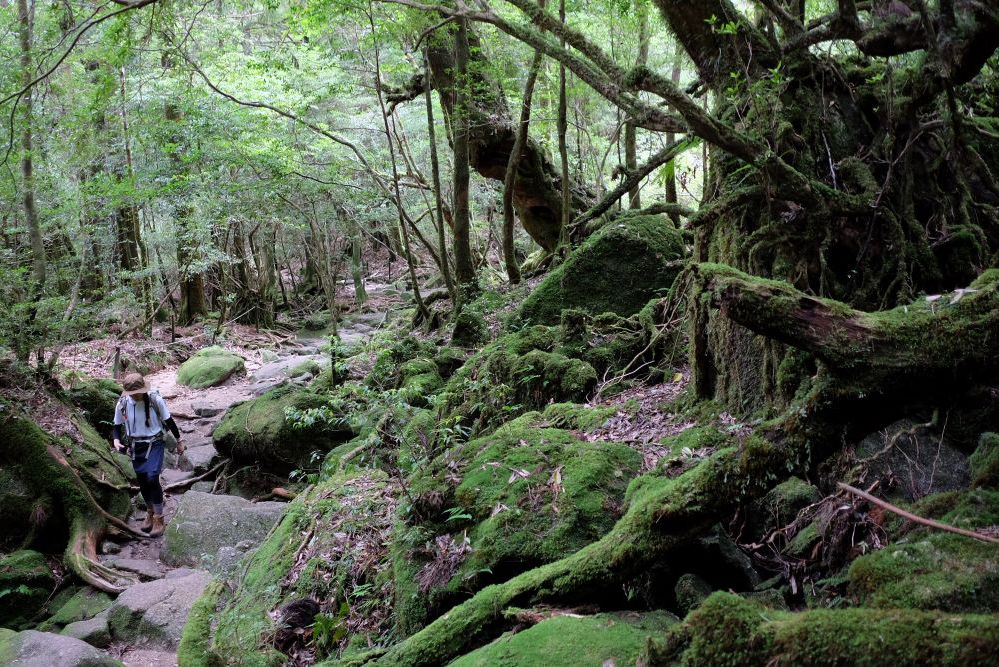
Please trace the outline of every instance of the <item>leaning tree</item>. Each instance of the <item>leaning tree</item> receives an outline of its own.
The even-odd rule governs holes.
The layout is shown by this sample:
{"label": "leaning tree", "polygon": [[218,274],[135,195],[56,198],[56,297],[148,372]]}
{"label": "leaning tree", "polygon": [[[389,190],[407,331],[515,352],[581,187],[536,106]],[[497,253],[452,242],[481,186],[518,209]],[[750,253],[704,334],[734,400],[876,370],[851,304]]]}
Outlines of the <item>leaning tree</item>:
{"label": "leaning tree", "polygon": [[743,503],[760,496],[789,475],[811,468],[857,436],[925,407],[954,404],[999,370],[999,271],[993,270],[999,246],[999,186],[992,174],[999,162],[995,93],[999,6],[986,0],[837,0],[824,10],[805,0],[757,0],[749,14],[728,0],[655,0],[665,22],[697,69],[697,83],[681,90],[669,76],[644,66],[622,67],[583,33],[530,0],[506,0],[521,14],[517,18],[484,0],[433,5],[417,0],[389,0],[443,16],[487,23],[558,61],[626,113],[634,126],[681,137],[637,171],[645,173],[673,158],[695,136],[711,146],[703,205],[695,212],[665,205],[671,213],[684,213],[693,239],[693,259],[683,277],[689,309],[691,363],[695,392],[740,413],[766,409],[777,416],[745,441],[734,441],[678,477],[650,481],[634,497],[625,516],[607,536],[569,557],[491,586],[379,657],[384,663],[431,664],[443,662],[502,627],[502,609],[544,599],[568,600],[610,589],[665,558]]}

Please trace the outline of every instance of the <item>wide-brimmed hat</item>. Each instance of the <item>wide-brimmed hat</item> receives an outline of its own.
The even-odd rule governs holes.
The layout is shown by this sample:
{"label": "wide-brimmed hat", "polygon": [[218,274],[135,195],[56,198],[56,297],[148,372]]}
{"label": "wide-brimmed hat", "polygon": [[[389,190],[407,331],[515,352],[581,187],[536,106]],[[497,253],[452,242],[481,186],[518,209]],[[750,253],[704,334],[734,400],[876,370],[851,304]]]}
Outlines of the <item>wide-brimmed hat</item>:
{"label": "wide-brimmed hat", "polygon": [[150,386],[141,374],[137,373],[130,373],[123,378],[122,383],[124,390],[123,394],[131,396],[150,392]]}

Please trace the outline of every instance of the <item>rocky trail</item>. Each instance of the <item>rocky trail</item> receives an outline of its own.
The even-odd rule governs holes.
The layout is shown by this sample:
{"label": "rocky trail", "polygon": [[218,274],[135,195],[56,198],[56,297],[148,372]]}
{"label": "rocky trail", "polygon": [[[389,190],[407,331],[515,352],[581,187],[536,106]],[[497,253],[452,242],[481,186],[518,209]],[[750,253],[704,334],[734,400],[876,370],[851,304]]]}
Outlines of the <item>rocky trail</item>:
{"label": "rocky trail", "polygon": [[[196,389],[179,384],[176,364],[146,375],[148,382],[164,397],[179,427],[185,451],[178,456],[175,442],[169,437],[161,480],[165,491],[166,534],[157,538],[136,538],[125,541],[106,540],[100,545],[99,562],[134,576],[138,582],[113,599],[84,586],[63,602],[58,596],[55,614],[39,628],[46,632],[26,631],[18,635],[16,665],[124,664],[128,667],[175,667],[182,630],[192,606],[215,575],[231,573],[245,553],[255,548],[281,518],[286,502],[252,500],[222,493],[223,478],[230,463],[222,458],[212,444],[212,432],[230,407],[258,396],[283,383],[307,385],[330,358],[319,349],[328,339],[315,332],[303,332],[277,350],[241,350],[246,370],[218,386]],[[338,332],[349,349],[366,342],[388,316],[384,312],[355,314]],[[146,515],[140,498],[135,496],[128,524],[137,530]]]}

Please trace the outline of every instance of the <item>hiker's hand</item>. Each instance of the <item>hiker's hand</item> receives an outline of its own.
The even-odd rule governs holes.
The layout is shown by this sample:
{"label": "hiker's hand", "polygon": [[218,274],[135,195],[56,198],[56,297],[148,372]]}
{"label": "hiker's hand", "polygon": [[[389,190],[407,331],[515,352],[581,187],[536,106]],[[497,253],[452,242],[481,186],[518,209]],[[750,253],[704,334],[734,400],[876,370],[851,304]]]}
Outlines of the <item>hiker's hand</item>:
{"label": "hiker's hand", "polygon": [[177,442],[177,453],[178,455],[182,455],[186,450],[186,448],[184,444],[178,439]]}
{"label": "hiker's hand", "polygon": [[125,449],[122,445],[120,441],[121,440],[116,439],[113,441],[113,445],[116,451],[120,453],[124,453]]}

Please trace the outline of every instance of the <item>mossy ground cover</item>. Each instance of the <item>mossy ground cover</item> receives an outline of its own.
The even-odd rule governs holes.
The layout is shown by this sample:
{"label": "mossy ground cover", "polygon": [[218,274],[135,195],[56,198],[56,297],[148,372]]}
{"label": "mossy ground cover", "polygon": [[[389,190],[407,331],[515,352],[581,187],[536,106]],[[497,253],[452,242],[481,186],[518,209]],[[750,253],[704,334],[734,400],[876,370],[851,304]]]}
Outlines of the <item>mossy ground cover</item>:
{"label": "mossy ground cover", "polygon": [[[408,486],[418,502],[396,533],[397,609],[403,633],[420,627],[446,601],[525,568],[565,557],[606,533],[620,514],[625,487],[641,466],[641,455],[623,444],[581,442],[565,430],[541,427],[544,418],[539,413],[527,413],[493,432],[452,449],[415,473]],[[436,546],[428,550],[422,546],[428,542]]]}
{"label": "mossy ground cover", "polygon": [[488,645],[463,656],[452,663],[453,667],[575,667],[585,665],[633,665],[642,653],[648,638],[658,636],[678,620],[672,615],[661,613],[609,613],[587,616],[577,614],[554,616],[519,632],[504,635]]}

